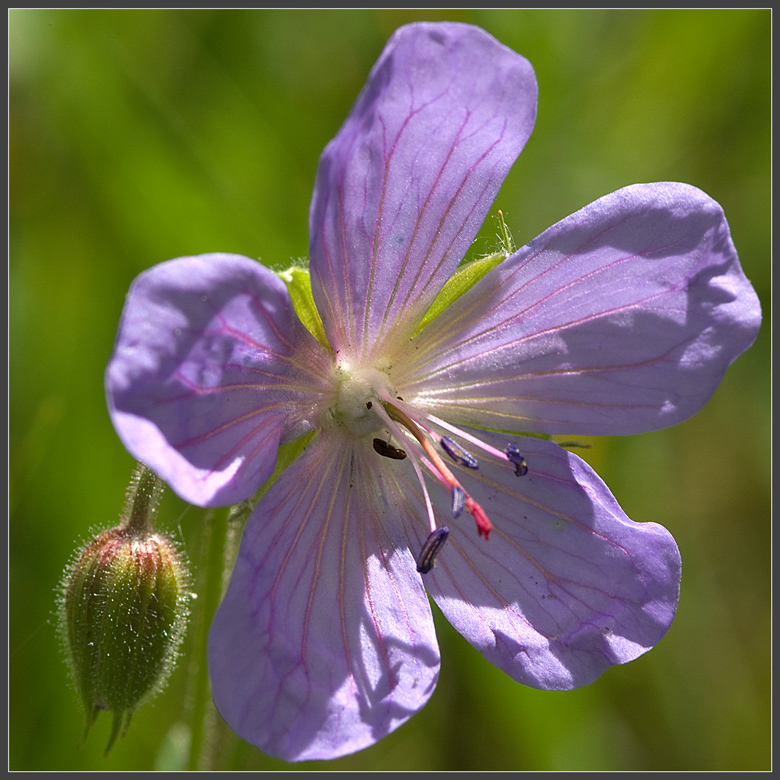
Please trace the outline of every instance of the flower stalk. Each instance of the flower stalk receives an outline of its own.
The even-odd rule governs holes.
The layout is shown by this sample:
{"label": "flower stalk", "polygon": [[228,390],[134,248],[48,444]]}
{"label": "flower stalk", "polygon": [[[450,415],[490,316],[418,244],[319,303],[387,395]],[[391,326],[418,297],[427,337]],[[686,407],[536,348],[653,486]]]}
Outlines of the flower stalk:
{"label": "flower stalk", "polygon": [[188,720],[190,727],[190,739],[189,754],[186,769],[192,771],[208,769],[210,761],[209,752],[212,747],[209,737],[214,727],[216,716],[211,697],[207,655],[208,630],[222,594],[226,568],[228,523],[225,517],[218,517],[214,511],[208,511],[204,519],[205,530],[201,546],[201,580],[199,584],[199,598],[193,655],[190,661],[190,698]]}

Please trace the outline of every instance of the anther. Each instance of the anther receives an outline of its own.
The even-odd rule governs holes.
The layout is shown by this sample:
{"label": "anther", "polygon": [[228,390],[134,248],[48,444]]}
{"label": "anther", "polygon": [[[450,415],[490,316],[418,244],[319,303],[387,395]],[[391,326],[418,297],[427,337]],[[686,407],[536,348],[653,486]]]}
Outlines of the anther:
{"label": "anther", "polygon": [[518,476],[525,476],[528,472],[528,466],[525,458],[514,444],[509,444],[506,448],[505,453],[511,462],[515,467],[515,474]]}
{"label": "anther", "polygon": [[446,436],[442,436],[440,442],[445,452],[456,462],[471,469],[478,469],[478,462],[476,458],[450,438]]}
{"label": "anther", "polygon": [[448,538],[449,532],[448,527],[440,527],[433,531],[426,540],[416,561],[417,571],[423,574],[428,573],[434,566],[436,557],[441,550]]}
{"label": "anther", "polygon": [[465,494],[462,488],[456,485],[452,489],[452,517],[457,518],[461,513],[463,509],[465,501]]}
{"label": "anther", "polygon": [[[431,461],[431,469],[441,481],[452,489],[457,488],[463,491],[465,508],[472,516],[476,522],[478,534],[487,540],[492,529],[492,524],[484,510],[462,487],[431,443],[425,436],[418,425],[402,410],[388,403],[384,408],[392,430],[394,420],[401,423],[415,438]],[[476,459],[447,437],[441,437],[441,441],[446,452],[447,444],[444,444],[445,439],[450,446],[456,448],[453,452],[460,452],[464,459],[471,459],[474,469],[478,466]]]}
{"label": "anther", "polygon": [[407,454],[403,449],[395,447],[389,443],[379,438],[373,438],[373,444],[374,450],[379,454],[388,458],[401,460],[406,458]]}

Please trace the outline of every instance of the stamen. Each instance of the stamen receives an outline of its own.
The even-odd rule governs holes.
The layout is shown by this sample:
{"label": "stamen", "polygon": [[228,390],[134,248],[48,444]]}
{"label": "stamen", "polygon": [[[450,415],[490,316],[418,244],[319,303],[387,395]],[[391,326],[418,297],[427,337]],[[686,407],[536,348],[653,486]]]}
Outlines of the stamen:
{"label": "stamen", "polygon": [[515,467],[515,474],[518,476],[525,476],[528,472],[527,461],[515,445],[510,443],[506,448],[506,454],[510,461]]}
{"label": "stamen", "polygon": [[417,559],[416,563],[418,572],[424,574],[429,572],[434,566],[436,557],[441,550],[448,538],[449,532],[448,527],[440,527],[433,531],[426,540]]}
{"label": "stamen", "polygon": [[461,514],[465,501],[465,494],[462,488],[458,486],[453,486],[452,491],[452,514],[453,518],[457,518]]}
{"label": "stamen", "polygon": [[[418,458],[413,449],[409,451],[411,456],[409,459],[413,467],[422,491],[430,528],[432,532],[436,529],[436,523],[434,511]],[[404,436],[401,429],[385,410],[381,404],[377,410],[378,416],[382,419],[390,432],[399,440]]]}
{"label": "stamen", "polygon": [[459,445],[452,439],[446,436],[442,436],[440,442],[445,452],[455,461],[466,467],[476,470],[479,465],[477,459]]}
{"label": "stamen", "polygon": [[[393,405],[391,400],[385,399],[384,411],[379,416],[385,418],[391,431],[398,428],[393,421],[401,423],[417,441],[431,461],[434,467],[433,471],[441,481],[452,489],[457,488],[463,491],[465,507],[477,523],[478,534],[487,540],[493,526],[483,509],[462,487],[451,471],[415,422],[399,408]],[[411,461],[416,464],[416,457]]]}
{"label": "stamen", "polygon": [[403,449],[395,447],[389,443],[379,438],[373,438],[373,447],[376,452],[381,455],[388,458],[401,460],[406,458],[407,454]]}
{"label": "stamen", "polygon": [[432,532],[436,530],[436,521],[432,503],[423,475],[422,471],[416,457],[412,455],[411,461],[423,493],[424,501],[429,522],[429,526]]}
{"label": "stamen", "polygon": [[434,424],[442,428],[499,459],[503,460],[507,460],[506,454],[483,441],[477,437],[429,413],[424,413],[425,418]]}

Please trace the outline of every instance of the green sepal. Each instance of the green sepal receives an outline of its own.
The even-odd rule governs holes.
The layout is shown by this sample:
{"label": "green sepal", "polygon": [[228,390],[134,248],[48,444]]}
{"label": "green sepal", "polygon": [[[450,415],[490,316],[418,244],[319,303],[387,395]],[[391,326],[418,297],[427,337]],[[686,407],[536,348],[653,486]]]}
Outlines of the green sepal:
{"label": "green sepal", "polygon": [[499,250],[484,257],[464,263],[448,281],[433,302],[429,310],[418,324],[412,336],[414,338],[437,316],[452,303],[468,291],[490,271],[514,252],[516,248],[502,211],[498,209],[496,217],[499,231],[497,235],[500,245]]}
{"label": "green sepal", "polygon": [[448,281],[435,299],[427,312],[417,326],[412,336],[416,336],[437,316],[456,300],[468,291],[490,271],[506,258],[505,252],[500,252],[463,264]]}
{"label": "green sepal", "polygon": [[107,756],[117,737],[120,736],[124,737],[127,732],[133,712],[132,708],[124,711],[114,711],[113,716],[112,727],[108,742],[103,755]]}
{"label": "green sepal", "polygon": [[322,321],[313,298],[309,270],[298,266],[294,266],[277,274],[286,284],[295,310],[302,323],[323,346],[330,349]]}

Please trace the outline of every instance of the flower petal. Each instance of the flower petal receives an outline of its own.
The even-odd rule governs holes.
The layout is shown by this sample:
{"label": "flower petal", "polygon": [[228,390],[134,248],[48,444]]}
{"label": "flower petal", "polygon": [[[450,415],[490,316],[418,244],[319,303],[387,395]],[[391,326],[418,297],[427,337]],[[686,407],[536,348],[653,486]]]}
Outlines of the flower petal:
{"label": "flower petal", "polygon": [[363,359],[393,330],[411,330],[466,253],[508,171],[531,133],[536,113],[537,86],[531,64],[478,28],[454,23],[420,23],[403,27],[390,39],[349,117],[321,157],[310,215],[312,287],[315,299],[333,350]]}
{"label": "flower petal", "polygon": [[[529,472],[518,478],[511,467],[488,468],[481,462],[480,471],[463,474],[463,485],[485,509],[494,526],[488,541],[478,537],[474,527],[459,520],[449,523],[450,537],[433,570],[424,579],[427,589],[454,627],[493,663],[519,682],[541,689],[565,690],[589,684],[612,665],[628,662],[650,649],[662,638],[673,620],[679,595],[681,564],[678,548],[667,530],[654,523],[635,523],[628,519],[602,481],[582,459],[545,440],[525,438],[516,440],[526,458]],[[506,446],[507,438],[489,434],[487,440],[496,447]],[[421,540],[427,531],[423,526],[415,532]]]}
{"label": "flower petal", "polygon": [[676,424],[698,411],[713,393],[731,362],[753,343],[761,322],[759,299],[741,269],[721,207],[698,189],[683,184],[663,183],[630,186],[606,196],[557,224],[498,266],[429,325],[414,342],[410,360],[396,380],[406,399],[418,394],[418,403],[452,422],[517,431],[594,435],[638,433]]}
{"label": "flower petal", "polygon": [[409,511],[385,463],[365,442],[352,438],[345,440],[332,430],[318,436],[261,500],[247,525],[229,588],[211,626],[209,646],[210,672],[215,702],[223,717],[238,735],[268,753],[288,760],[329,759],[365,748],[396,728],[425,704],[436,685],[439,655],[429,604],[413,559],[398,533]]}
{"label": "flower petal", "polygon": [[298,321],[283,282],[255,261],[235,255],[213,254],[169,260],[141,274],[133,283],[124,308],[113,355],[106,372],[106,387],[111,418],[127,449],[164,479],[182,498],[197,505],[222,505],[240,502],[255,492],[272,472],[279,443],[287,434],[302,433],[303,415],[327,391],[323,381],[328,356]]}

